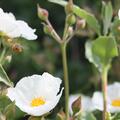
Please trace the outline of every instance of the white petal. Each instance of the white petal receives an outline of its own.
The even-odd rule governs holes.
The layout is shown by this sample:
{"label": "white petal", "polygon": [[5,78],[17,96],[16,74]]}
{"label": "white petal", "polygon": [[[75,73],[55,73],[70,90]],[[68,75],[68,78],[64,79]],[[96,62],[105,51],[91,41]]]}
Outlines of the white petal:
{"label": "white petal", "polygon": [[0,7],[0,32],[2,32],[7,36],[12,38],[21,37],[26,38],[24,39],[32,40],[37,39],[37,35],[34,34],[35,30],[28,26],[29,25],[25,22],[20,20],[16,20],[14,15],[12,13],[8,13],[4,12]]}
{"label": "white petal", "polygon": [[0,31],[4,33],[5,34],[6,34],[10,37],[12,38],[17,37],[21,36],[20,35],[20,32],[18,28],[17,27],[16,23],[14,21],[10,21],[6,19],[0,19]]}
{"label": "white petal", "polygon": [[94,103],[95,108],[101,111],[103,111],[103,97],[101,92],[95,92],[93,95],[92,99],[93,105]]}
{"label": "white petal", "polygon": [[[47,112],[51,111],[57,104],[58,103],[60,98],[62,94],[63,88],[61,91],[59,94],[60,95],[57,95],[60,90],[61,79],[57,78],[54,77],[48,73],[44,73],[41,77],[41,75],[34,75],[27,77],[22,78],[17,84],[15,88],[10,88],[9,87],[7,96],[13,101],[15,101],[16,106],[17,106],[23,111],[31,115],[38,116],[39,116],[46,113]],[[42,105],[38,107],[31,107],[31,105],[30,104],[33,99],[37,97],[41,97],[45,98],[46,104]]]}
{"label": "white petal", "polygon": [[62,81],[60,78],[54,77],[48,73],[46,72],[45,71],[42,75],[43,80],[46,88],[46,93],[48,93],[47,98],[51,99],[52,97],[57,95],[60,90],[60,85]]}
{"label": "white petal", "polygon": [[120,10],[119,8],[118,14],[119,20],[120,18]]}
{"label": "white petal", "polygon": [[29,114],[30,115],[37,116],[41,116],[46,113],[50,112],[57,104],[58,103],[63,91],[63,88],[58,96],[56,96],[56,98],[54,100],[50,101],[46,101],[46,104],[38,107],[32,107],[21,102],[20,104],[20,102],[16,102],[16,105],[23,111]]}
{"label": "white petal", "polygon": [[116,99],[120,99],[120,92],[117,91],[120,91],[120,83],[116,82],[110,85],[108,85],[108,91],[107,89],[108,95],[108,97],[112,100]]}
{"label": "white petal", "polygon": [[29,40],[33,40],[37,39],[37,35],[34,34],[34,33],[36,30],[29,27],[27,23],[23,21],[18,20],[17,23],[19,30],[20,28],[21,37],[25,38]]}

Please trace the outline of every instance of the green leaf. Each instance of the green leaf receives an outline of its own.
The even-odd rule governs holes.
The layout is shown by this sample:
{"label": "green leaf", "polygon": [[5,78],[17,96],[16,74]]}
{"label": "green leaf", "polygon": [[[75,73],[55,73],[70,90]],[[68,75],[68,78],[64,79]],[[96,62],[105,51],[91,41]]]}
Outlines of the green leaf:
{"label": "green leaf", "polygon": [[0,65],[0,82],[2,82],[11,87],[12,85],[13,87],[13,83],[12,83],[7,75],[7,74],[1,64]]}
{"label": "green leaf", "polygon": [[120,20],[119,19],[115,19],[113,23],[112,24],[111,30],[113,35],[115,36],[118,41],[116,42],[120,43]]}
{"label": "green leaf", "polygon": [[120,113],[117,113],[113,115],[111,120],[120,120]]}
{"label": "green leaf", "polygon": [[104,35],[108,34],[108,31],[110,27],[113,14],[113,10],[111,2],[108,2],[107,5],[104,1],[103,4],[102,9],[102,13],[103,27],[103,31]]}
{"label": "green leaf", "polygon": [[4,112],[3,112],[7,119],[8,120],[18,120],[18,119],[23,117],[25,114],[24,112],[23,114],[23,112],[19,110],[20,109],[16,107],[14,102],[5,107]]}
{"label": "green leaf", "polygon": [[28,120],[45,120],[45,118],[43,117],[38,117],[30,116]]}
{"label": "green leaf", "polygon": [[[91,113],[89,113],[85,112],[87,113],[82,113],[81,117],[80,115],[80,120],[96,120],[95,116]],[[78,119],[79,119],[79,118],[78,117]]]}
{"label": "green leaf", "polygon": [[118,51],[116,42],[114,38],[110,36],[109,37],[105,36],[100,36],[100,37],[93,41],[90,41],[86,42],[85,49],[86,50],[85,53],[87,59],[97,67],[100,72],[101,72],[101,70],[105,67],[109,66],[113,57],[118,56]]}
{"label": "green leaf", "polygon": [[0,95],[0,111],[3,111],[6,107],[7,106],[10,104],[10,101],[7,96],[3,95]]}
{"label": "green leaf", "polygon": [[[99,35],[100,35],[100,26],[97,20],[94,15],[88,12],[83,9],[82,9],[79,7],[75,5],[74,4],[73,9],[74,14],[75,14],[81,18],[86,20],[86,21],[91,28]],[[68,3],[62,0],[48,0],[48,1],[61,5],[65,7],[67,4]]]}

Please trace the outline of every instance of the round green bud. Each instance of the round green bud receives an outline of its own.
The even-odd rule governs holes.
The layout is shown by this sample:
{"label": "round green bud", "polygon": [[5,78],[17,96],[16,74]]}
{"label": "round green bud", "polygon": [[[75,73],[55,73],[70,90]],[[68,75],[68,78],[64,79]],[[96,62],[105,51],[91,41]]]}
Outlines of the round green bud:
{"label": "round green bud", "polygon": [[44,25],[44,33],[50,35],[52,34],[52,28],[48,25]]}
{"label": "round green bud", "polygon": [[76,23],[76,16],[73,14],[69,14],[66,19],[68,24],[71,26],[72,25]]}

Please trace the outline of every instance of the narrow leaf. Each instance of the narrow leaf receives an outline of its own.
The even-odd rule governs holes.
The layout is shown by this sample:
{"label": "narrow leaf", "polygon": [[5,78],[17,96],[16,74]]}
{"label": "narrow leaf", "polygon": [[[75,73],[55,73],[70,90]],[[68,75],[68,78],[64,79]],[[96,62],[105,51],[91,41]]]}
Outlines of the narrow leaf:
{"label": "narrow leaf", "polygon": [[103,29],[104,27],[103,31],[104,35],[108,34],[108,31],[110,27],[113,14],[113,10],[111,2],[108,2],[106,5],[105,2],[103,2],[102,16],[103,22]]}
{"label": "narrow leaf", "polygon": [[13,84],[10,80],[5,71],[1,64],[0,65],[0,82],[2,82],[11,87],[12,85],[13,87]]}

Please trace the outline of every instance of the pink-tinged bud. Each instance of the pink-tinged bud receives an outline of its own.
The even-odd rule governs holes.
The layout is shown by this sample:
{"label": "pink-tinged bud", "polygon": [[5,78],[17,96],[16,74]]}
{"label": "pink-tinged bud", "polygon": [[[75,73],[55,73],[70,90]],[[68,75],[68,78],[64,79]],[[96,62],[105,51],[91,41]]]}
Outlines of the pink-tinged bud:
{"label": "pink-tinged bud", "polygon": [[74,115],[80,111],[81,109],[81,97],[77,98],[72,104],[72,110]]}
{"label": "pink-tinged bud", "polygon": [[16,43],[12,45],[12,50],[17,53],[19,53],[23,51],[23,48],[20,44]]}
{"label": "pink-tinged bud", "polygon": [[42,8],[38,5],[37,4],[38,16],[39,18],[44,21],[47,21],[48,19],[49,14],[47,10]]}
{"label": "pink-tinged bud", "polygon": [[84,29],[86,25],[86,21],[83,19],[78,19],[76,24],[78,31],[80,29]]}
{"label": "pink-tinged bud", "polygon": [[68,25],[69,23],[70,27],[71,25],[75,24],[76,20],[76,16],[73,14],[69,14],[66,19]]}

